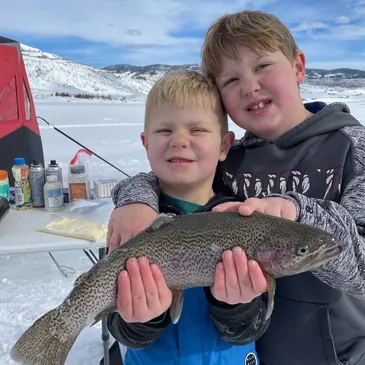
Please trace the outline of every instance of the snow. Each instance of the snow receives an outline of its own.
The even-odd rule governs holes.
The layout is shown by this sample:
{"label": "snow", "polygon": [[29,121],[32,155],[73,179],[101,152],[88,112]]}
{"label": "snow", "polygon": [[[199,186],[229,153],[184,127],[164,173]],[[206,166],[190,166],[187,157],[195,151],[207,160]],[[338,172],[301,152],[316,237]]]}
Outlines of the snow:
{"label": "snow", "polygon": [[138,100],[144,101],[147,94],[155,79],[159,77],[162,73],[157,73],[154,77],[142,78],[135,78],[133,73],[127,72],[120,74],[79,63],[61,57],[38,49],[21,44],[22,53],[33,96],[40,98],[50,96],[57,92],[63,92],[69,94],[90,94],[102,96],[111,96],[117,99],[126,98],[130,101]]}
{"label": "snow", "polygon": [[[19,336],[40,316],[61,303],[69,292],[76,277],[90,268],[91,263],[81,250],[57,252],[53,254],[59,262],[74,269],[75,273],[66,278],[62,276],[47,253],[0,256],[0,365],[16,365],[9,357],[9,351]],[[127,103],[107,101],[82,101],[51,98],[43,100],[36,100],[37,115],[41,116],[127,173],[132,175],[142,171],[149,171],[149,165],[139,136],[143,126],[144,103]],[[65,365],[98,365],[103,355],[101,336],[101,323],[83,331],[72,348]],[[303,90],[303,97],[307,100],[321,99],[328,102],[345,101],[350,107],[354,116],[365,125],[365,89],[336,91],[335,95],[328,94],[324,88],[306,86]],[[57,159],[65,171],[69,162],[80,147],[53,129],[40,122],[42,136],[46,161]],[[93,156],[91,162],[93,177],[112,177],[123,178],[122,174]],[[231,129],[236,133],[236,137],[242,136],[242,131],[231,122]]]}

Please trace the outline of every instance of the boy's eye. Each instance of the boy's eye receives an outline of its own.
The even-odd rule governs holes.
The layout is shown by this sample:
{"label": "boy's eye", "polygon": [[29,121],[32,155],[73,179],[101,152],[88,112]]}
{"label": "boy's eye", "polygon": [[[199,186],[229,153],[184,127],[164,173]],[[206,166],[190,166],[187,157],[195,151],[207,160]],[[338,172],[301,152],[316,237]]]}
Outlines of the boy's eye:
{"label": "boy's eye", "polygon": [[205,129],[196,127],[197,128],[193,128],[192,127],[191,132],[206,132],[206,130]]}
{"label": "boy's eye", "polygon": [[169,129],[158,129],[160,130],[156,130],[155,133],[171,133],[171,130]]}
{"label": "boy's eye", "polygon": [[234,81],[238,80],[238,78],[237,77],[233,77],[227,80],[223,83],[223,87]]}
{"label": "boy's eye", "polygon": [[268,64],[263,64],[259,65],[256,69],[258,71],[263,69],[267,67],[268,66],[270,65]]}

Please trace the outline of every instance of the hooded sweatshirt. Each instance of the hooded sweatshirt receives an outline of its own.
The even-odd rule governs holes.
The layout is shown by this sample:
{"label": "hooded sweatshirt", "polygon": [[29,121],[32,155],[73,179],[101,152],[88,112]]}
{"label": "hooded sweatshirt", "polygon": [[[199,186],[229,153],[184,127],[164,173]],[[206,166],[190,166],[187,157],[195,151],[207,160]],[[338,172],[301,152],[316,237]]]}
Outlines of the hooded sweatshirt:
{"label": "hooded sweatshirt", "polygon": [[[216,175],[214,191],[232,193],[240,201],[254,196],[258,198],[278,196],[293,202],[298,210],[296,220],[330,232],[344,249],[339,257],[310,272],[278,279],[274,310],[268,330],[257,342],[257,351],[263,365],[365,365],[365,166],[365,128],[351,115],[348,107],[341,103],[327,104],[317,102],[306,104],[306,108],[315,114],[273,142],[261,139],[248,132],[243,138],[235,143],[225,161],[219,164]],[[115,206],[136,202],[146,203],[158,211],[158,183],[153,173],[137,175],[130,179],[121,181],[113,193]]]}

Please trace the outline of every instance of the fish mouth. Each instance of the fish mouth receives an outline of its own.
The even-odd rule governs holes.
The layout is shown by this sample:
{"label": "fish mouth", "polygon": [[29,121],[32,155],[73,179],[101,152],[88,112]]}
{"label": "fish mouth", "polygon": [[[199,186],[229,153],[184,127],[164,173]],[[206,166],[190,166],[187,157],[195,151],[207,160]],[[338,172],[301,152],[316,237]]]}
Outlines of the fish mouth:
{"label": "fish mouth", "polygon": [[328,248],[323,251],[321,255],[320,255],[315,259],[313,261],[309,262],[306,268],[311,270],[320,266],[337,257],[343,250],[342,246],[337,246],[329,248]]}

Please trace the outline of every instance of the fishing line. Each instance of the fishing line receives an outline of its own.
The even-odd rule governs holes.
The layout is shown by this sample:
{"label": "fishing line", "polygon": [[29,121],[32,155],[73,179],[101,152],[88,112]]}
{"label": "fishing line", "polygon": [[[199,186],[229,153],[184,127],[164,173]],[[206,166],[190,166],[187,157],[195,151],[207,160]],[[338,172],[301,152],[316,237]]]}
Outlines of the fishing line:
{"label": "fishing line", "polygon": [[105,159],[82,144],[61,130],[56,127],[51,123],[46,120],[45,118],[38,116],[37,119],[40,119],[46,123],[50,128],[54,129],[61,134],[72,141],[80,146],[85,149],[89,151],[101,160],[117,170],[123,174],[128,177],[130,177],[130,175],[125,172],[114,165]]}

